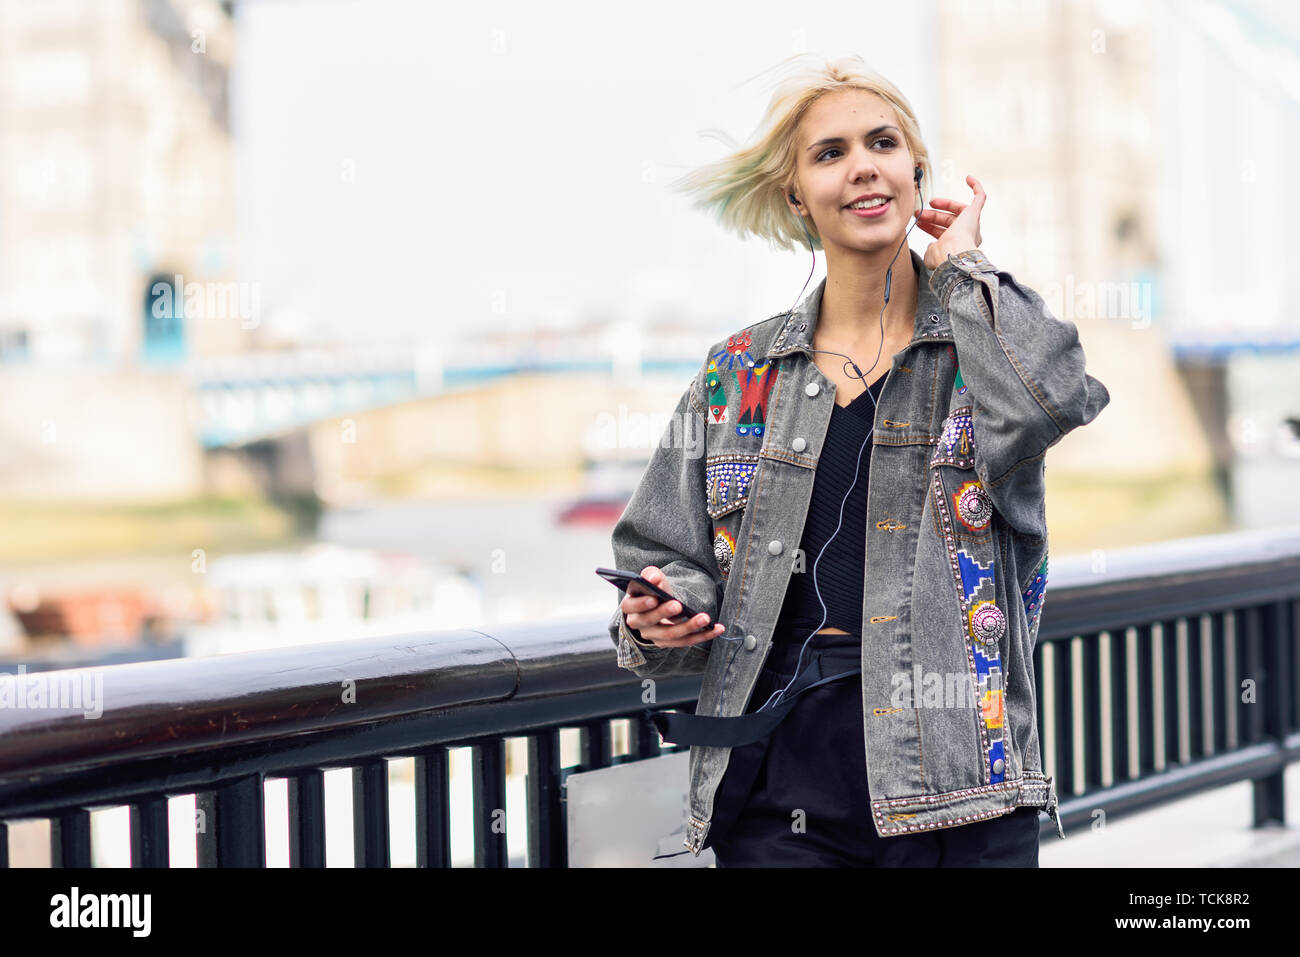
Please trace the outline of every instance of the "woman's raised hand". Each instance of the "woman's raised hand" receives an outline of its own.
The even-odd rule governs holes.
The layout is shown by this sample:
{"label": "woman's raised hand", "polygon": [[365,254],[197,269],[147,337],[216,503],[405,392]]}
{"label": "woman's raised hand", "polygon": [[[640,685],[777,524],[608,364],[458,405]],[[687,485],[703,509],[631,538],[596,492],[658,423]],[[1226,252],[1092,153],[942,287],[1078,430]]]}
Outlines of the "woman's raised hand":
{"label": "woman's raised hand", "polygon": [[979,247],[981,240],[979,220],[987,196],[980,182],[973,175],[967,175],[966,182],[973,189],[974,197],[970,204],[964,204],[950,199],[939,197],[931,200],[932,209],[923,210],[917,217],[917,226],[937,239],[926,248],[923,261],[928,270],[934,271],[950,254],[956,254]]}

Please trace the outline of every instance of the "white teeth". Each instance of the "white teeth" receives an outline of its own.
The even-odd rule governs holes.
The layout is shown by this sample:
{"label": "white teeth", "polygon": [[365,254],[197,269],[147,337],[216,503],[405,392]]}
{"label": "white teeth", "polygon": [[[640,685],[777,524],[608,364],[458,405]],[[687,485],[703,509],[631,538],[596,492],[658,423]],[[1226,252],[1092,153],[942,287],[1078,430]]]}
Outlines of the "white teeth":
{"label": "white teeth", "polygon": [[888,198],[875,198],[875,199],[863,201],[858,203],[851,204],[849,208],[860,209],[865,209],[885,204],[888,200]]}

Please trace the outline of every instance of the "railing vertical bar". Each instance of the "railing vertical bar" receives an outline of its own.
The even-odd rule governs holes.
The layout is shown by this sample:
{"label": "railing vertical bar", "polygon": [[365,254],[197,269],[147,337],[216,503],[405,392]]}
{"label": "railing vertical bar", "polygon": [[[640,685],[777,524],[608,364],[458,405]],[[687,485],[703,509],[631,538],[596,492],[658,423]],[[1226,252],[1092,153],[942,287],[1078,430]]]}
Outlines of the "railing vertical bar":
{"label": "railing vertical bar", "polygon": [[239,778],[220,787],[196,794],[196,802],[203,811],[204,827],[198,835],[198,862],[200,867],[265,867],[265,832],[263,772],[259,771]]}
{"label": "railing vertical bar", "polygon": [[[561,798],[559,729],[548,729],[528,735],[528,867],[565,867],[567,863],[567,823]],[[633,753],[642,758],[637,740],[639,721],[632,719]]]}
{"label": "railing vertical bar", "polygon": [[1179,683],[1180,678],[1176,619],[1165,619],[1160,622],[1160,654],[1161,660],[1159,684],[1161,689],[1162,769],[1168,769],[1181,763],[1180,752],[1180,737],[1181,731]]}
{"label": "railing vertical bar", "polygon": [[325,842],[325,818],[324,773],[319,769],[314,769],[288,777],[289,854],[290,868],[322,868],[326,867]]}
{"label": "railing vertical bar", "polygon": [[198,869],[220,867],[216,841],[216,823],[217,815],[215,793],[199,791],[195,793],[196,860]]}
{"label": "railing vertical bar", "polygon": [[1240,609],[1232,609],[1225,616],[1225,640],[1224,644],[1226,691],[1225,709],[1227,746],[1230,751],[1241,746],[1241,723],[1242,669],[1244,662],[1242,643],[1245,628],[1244,615]]}
{"label": "railing vertical bar", "polygon": [[1112,742],[1112,765],[1113,783],[1121,783],[1131,778],[1130,749],[1133,716],[1129,700],[1129,658],[1130,628],[1124,627],[1111,633],[1109,674],[1107,678],[1110,686]]}
{"label": "railing vertical bar", "polygon": [[[1288,602],[1278,601],[1258,610],[1262,635],[1257,636],[1262,645],[1259,712],[1262,723],[1261,735],[1280,745],[1286,736],[1292,691],[1287,681],[1291,671],[1289,640]],[[1260,827],[1271,825],[1285,826],[1285,765],[1269,775],[1253,782],[1253,826]]]}
{"label": "railing vertical bar", "polygon": [[1154,637],[1152,624],[1144,623],[1136,627],[1137,652],[1136,671],[1138,743],[1138,778],[1144,777],[1156,770],[1154,694],[1155,688],[1153,655]]}
{"label": "railing vertical bar", "polygon": [[630,723],[630,732],[632,739],[632,753],[639,759],[645,759],[659,756],[663,753],[658,732],[653,723],[643,712],[631,718]]}
{"label": "railing vertical bar", "polygon": [[612,735],[609,720],[602,719],[585,723],[579,726],[579,749],[581,770],[587,771],[611,766],[612,748]]}
{"label": "railing vertical bar", "polygon": [[450,803],[447,748],[439,745],[416,754],[414,760],[416,815],[417,868],[447,868],[451,863],[450,840]]}
{"label": "railing vertical bar", "polygon": [[1206,722],[1206,675],[1208,670],[1203,652],[1203,634],[1204,620],[1202,615],[1195,615],[1186,619],[1186,638],[1185,645],[1187,694],[1188,750],[1189,761],[1195,761],[1207,755]]}
{"label": "railing vertical bar", "polygon": [[90,813],[86,810],[78,808],[61,812],[50,818],[51,866],[58,868],[77,868],[90,867],[92,863],[91,848]]}
{"label": "railing vertical bar", "polygon": [[130,867],[135,868],[165,868],[170,865],[169,838],[168,801],[165,795],[147,798],[130,804]]}
{"label": "railing vertical bar", "polygon": [[1227,672],[1227,651],[1228,631],[1226,619],[1231,615],[1231,611],[1227,610],[1210,614],[1210,670],[1213,677],[1217,677],[1212,698],[1213,726],[1212,730],[1213,754],[1223,754],[1228,748],[1229,715],[1233,701],[1231,677]]}
{"label": "railing vertical bar", "polygon": [[1084,732],[1083,749],[1084,762],[1083,785],[1085,790],[1103,785],[1103,710],[1101,701],[1103,684],[1100,661],[1101,634],[1094,633],[1083,636],[1081,673],[1084,710],[1083,728]]}
{"label": "railing vertical bar", "polygon": [[1075,793],[1074,736],[1071,646],[1072,640],[1054,642],[1052,660],[1053,708],[1054,721],[1053,738],[1056,748],[1054,772],[1059,796],[1067,796]]}
{"label": "railing vertical bar", "polygon": [[[1289,648],[1291,667],[1289,683],[1292,689],[1300,689],[1300,598],[1290,603],[1290,616],[1288,622],[1288,629],[1285,638]],[[1300,729],[1300,694],[1291,694],[1291,709],[1287,729],[1288,733]]]}
{"label": "railing vertical bar", "polygon": [[390,849],[387,762],[385,758],[380,757],[356,763],[352,768],[354,867],[385,868],[390,866]]}
{"label": "railing vertical bar", "polygon": [[475,867],[499,868],[508,866],[508,849],[505,825],[504,738],[492,738],[472,742]]}
{"label": "railing vertical bar", "polygon": [[1243,627],[1238,638],[1240,668],[1238,686],[1249,681],[1250,694],[1245,687],[1238,696],[1241,734],[1240,744],[1253,744],[1262,741],[1265,730],[1265,714],[1260,705],[1267,700],[1265,665],[1263,653],[1262,610],[1259,606],[1250,606],[1243,611]]}

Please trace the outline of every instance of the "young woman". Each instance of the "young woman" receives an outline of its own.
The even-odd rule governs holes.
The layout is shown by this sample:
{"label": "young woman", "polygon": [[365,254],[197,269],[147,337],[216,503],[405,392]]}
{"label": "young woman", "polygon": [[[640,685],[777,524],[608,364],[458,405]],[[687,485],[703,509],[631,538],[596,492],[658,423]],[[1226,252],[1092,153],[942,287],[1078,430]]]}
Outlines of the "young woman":
{"label": "young woman", "polygon": [[[827,277],[798,308],[747,327],[716,343],[676,408],[683,429],[703,428],[705,455],[692,455],[670,426],[612,537],[616,568],[633,568],[700,614],[679,622],[682,602],[626,595],[609,625],[622,666],[642,676],[705,673],[694,715],[660,711],[651,715],[665,740],[692,745],[687,849],[713,848],[718,865],[945,866],[1038,866],[1039,808],[1057,820],[1055,785],[1041,770],[1031,659],[1048,571],[1042,464],[1048,446],[1097,415],[1110,399],[1104,385],[1086,373],[1075,326],[1051,317],[1040,298],[991,264],[978,249],[985,189],[970,175],[971,203],[941,197],[922,202],[930,161],[910,104],[894,86],[851,58],[793,76],[775,95],[758,142],[684,180],[731,227],[790,248],[800,239],[825,251]],[[932,237],[923,257],[904,249],[912,225]]]}

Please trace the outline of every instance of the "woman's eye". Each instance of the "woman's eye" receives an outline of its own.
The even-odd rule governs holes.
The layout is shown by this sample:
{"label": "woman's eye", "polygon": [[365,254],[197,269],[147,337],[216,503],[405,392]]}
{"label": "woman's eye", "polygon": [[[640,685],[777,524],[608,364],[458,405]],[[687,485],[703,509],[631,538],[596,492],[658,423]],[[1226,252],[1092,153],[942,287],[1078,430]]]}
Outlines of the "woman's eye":
{"label": "woman's eye", "polygon": [[[891,138],[886,136],[882,136],[874,140],[871,144],[874,146],[880,143],[887,144],[885,148],[892,148],[898,144]],[[817,156],[817,161],[820,162],[829,154],[833,152],[839,153],[841,151],[837,148],[832,147]]]}

